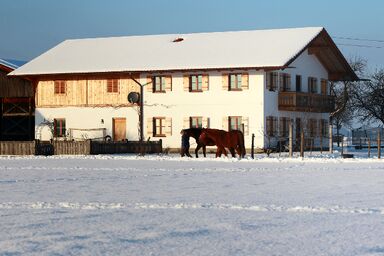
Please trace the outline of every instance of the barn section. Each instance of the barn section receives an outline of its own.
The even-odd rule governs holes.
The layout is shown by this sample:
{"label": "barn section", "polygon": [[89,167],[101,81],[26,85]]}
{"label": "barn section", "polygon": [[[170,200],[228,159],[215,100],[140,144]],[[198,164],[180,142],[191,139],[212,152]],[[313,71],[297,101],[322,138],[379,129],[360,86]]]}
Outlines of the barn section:
{"label": "barn section", "polygon": [[31,82],[25,79],[17,77],[9,77],[6,75],[26,62],[12,60],[0,59],[0,141],[19,141],[34,140],[34,90]]}

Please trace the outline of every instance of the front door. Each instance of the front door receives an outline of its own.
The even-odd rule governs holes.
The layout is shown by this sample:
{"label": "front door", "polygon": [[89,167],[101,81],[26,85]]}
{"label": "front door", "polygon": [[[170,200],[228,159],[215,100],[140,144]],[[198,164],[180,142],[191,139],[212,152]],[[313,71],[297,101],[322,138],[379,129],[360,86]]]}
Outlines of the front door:
{"label": "front door", "polygon": [[113,118],[113,139],[114,141],[118,141],[125,140],[126,138],[126,118]]}

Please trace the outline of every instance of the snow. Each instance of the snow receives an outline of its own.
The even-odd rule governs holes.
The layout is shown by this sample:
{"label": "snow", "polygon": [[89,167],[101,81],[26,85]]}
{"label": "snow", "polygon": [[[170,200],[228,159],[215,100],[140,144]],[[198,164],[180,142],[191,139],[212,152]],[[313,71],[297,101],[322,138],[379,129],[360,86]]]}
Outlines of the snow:
{"label": "snow", "polygon": [[187,159],[176,155],[139,157],[132,155],[29,157],[0,157],[0,255],[384,255],[384,246],[382,239],[384,232],[384,161],[376,158],[366,159],[366,152],[353,152],[357,158],[351,159],[341,159],[338,151],[334,155],[314,153],[302,159],[297,156],[291,159],[274,155],[268,159],[265,155],[257,155],[256,159],[211,158]]}
{"label": "snow", "polygon": [[[146,71],[229,68],[247,68],[280,67],[285,65],[302,51],[323,29],[322,27],[308,27],[302,28],[262,30],[184,34],[175,34],[98,38],[67,40],[39,56],[9,75],[63,74],[68,73],[88,73],[103,72]],[[176,38],[184,38],[181,42],[171,42]]]}

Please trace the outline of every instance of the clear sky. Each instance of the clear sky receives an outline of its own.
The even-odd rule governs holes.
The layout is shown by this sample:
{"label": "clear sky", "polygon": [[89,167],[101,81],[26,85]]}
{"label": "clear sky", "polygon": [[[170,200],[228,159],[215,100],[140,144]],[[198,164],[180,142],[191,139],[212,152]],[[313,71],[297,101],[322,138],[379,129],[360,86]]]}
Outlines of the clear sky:
{"label": "clear sky", "polygon": [[[384,1],[380,0],[266,0],[262,1],[254,0],[128,0],[0,0],[0,29],[1,33],[0,46],[0,57],[13,59],[30,60],[64,40],[72,38],[105,37],[111,36],[178,33],[221,31],[317,26],[324,26],[347,58],[359,56],[367,59],[370,69],[379,68],[384,68]],[[360,40],[342,39],[339,37],[348,38],[355,38]]]}

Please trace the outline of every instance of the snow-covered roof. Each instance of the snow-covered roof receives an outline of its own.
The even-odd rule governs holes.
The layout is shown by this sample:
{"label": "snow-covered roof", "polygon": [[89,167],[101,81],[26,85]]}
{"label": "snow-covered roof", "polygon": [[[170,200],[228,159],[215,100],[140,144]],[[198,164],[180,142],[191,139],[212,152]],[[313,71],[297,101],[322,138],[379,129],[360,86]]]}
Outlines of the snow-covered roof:
{"label": "snow-covered roof", "polygon": [[[67,40],[54,47],[11,73],[11,75],[31,75],[54,74],[140,71],[180,70],[193,69],[260,67],[270,67],[283,66],[294,57],[324,29],[320,27],[262,30],[227,32],[153,35]],[[183,39],[179,42],[172,42],[177,38]]]}
{"label": "snow-covered roof", "polygon": [[18,68],[28,62],[24,61],[9,59],[1,59],[0,57],[0,65],[7,67],[8,67],[8,68],[13,70]]}

